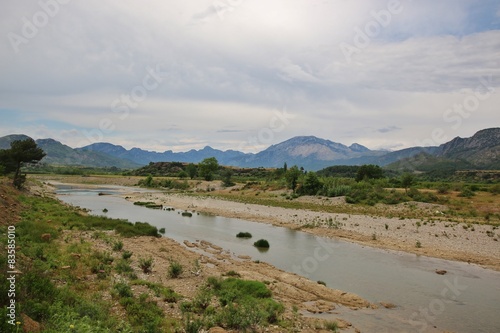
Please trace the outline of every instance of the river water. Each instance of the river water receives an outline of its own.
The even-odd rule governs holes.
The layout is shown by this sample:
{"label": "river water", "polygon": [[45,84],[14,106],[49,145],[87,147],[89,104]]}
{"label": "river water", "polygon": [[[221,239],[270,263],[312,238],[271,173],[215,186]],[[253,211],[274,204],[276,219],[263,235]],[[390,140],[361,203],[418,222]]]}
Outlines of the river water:
{"label": "river water", "polygon": [[[185,240],[194,241],[203,239],[229,250],[236,255],[250,255],[253,259],[267,262],[281,269],[299,274],[316,281],[321,279],[329,287],[357,294],[373,303],[384,302],[396,304],[396,309],[359,310],[353,311],[339,307],[337,316],[353,321],[363,332],[436,332],[447,330],[458,332],[482,332],[487,333],[500,332],[500,272],[484,269],[475,265],[420,256],[394,251],[377,249],[339,240],[319,237],[302,232],[244,220],[199,214],[188,217],[181,216],[179,211],[163,211],[136,206],[115,194],[138,191],[140,189],[114,186],[82,187],[59,184],[57,192],[63,202],[89,209],[91,214],[101,215],[104,208],[108,209],[106,216],[116,218],[125,218],[132,222],[147,222],[157,227],[166,229],[166,236],[181,243]],[[271,245],[268,251],[260,252],[253,246],[253,242],[261,238],[267,239]],[[253,235],[253,239],[240,239],[234,236],[241,231],[247,231]],[[446,275],[435,274],[436,269],[448,271]],[[110,194],[98,196],[99,191]]]}

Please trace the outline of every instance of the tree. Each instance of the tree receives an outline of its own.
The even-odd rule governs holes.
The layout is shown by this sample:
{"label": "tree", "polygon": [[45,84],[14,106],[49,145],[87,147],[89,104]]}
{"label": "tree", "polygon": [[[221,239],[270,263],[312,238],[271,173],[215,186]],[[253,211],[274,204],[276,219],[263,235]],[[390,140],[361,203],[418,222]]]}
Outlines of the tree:
{"label": "tree", "polygon": [[413,175],[409,173],[406,173],[402,175],[401,180],[401,185],[404,187],[406,195],[408,192],[408,188],[410,188],[414,182],[414,177]]}
{"label": "tree", "polygon": [[217,160],[214,156],[209,158],[205,158],[202,162],[199,163],[198,167],[200,176],[204,178],[205,180],[209,181],[213,179],[213,175],[218,169],[219,165]]}
{"label": "tree", "polygon": [[232,170],[228,168],[223,171],[221,175],[222,176],[223,186],[228,187],[235,185],[232,181],[233,170],[232,172]]}
{"label": "tree", "polygon": [[33,139],[29,138],[25,140],[18,140],[11,142],[11,149],[1,150],[0,153],[0,163],[3,167],[5,173],[14,172],[13,185],[18,188],[21,188],[25,182],[26,176],[21,174],[21,167],[28,163],[37,163],[46,155],[42,149],[37,146],[36,142]]}
{"label": "tree", "polygon": [[302,192],[307,195],[316,195],[323,185],[315,172],[308,172],[306,176],[305,177],[304,183],[302,188]]}
{"label": "tree", "polygon": [[192,163],[190,163],[186,168],[186,170],[185,170],[191,179],[195,178],[197,174],[198,171],[196,165]]}
{"label": "tree", "polygon": [[371,164],[369,165],[363,165],[358,169],[357,174],[355,180],[358,182],[365,179],[378,179],[383,177],[383,171],[381,167],[376,165]]}
{"label": "tree", "polygon": [[297,185],[298,178],[300,177],[301,173],[299,169],[296,165],[295,165],[286,171],[285,175],[285,179],[287,183],[287,186],[295,192]]}

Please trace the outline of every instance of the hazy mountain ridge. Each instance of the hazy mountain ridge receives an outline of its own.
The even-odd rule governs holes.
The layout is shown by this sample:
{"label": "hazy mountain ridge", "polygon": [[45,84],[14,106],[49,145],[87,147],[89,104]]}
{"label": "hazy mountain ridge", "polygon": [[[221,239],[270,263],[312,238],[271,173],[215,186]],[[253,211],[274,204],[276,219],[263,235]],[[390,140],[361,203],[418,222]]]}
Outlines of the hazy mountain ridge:
{"label": "hazy mountain ridge", "polygon": [[[469,138],[463,138],[457,137],[448,142],[436,147],[420,147],[406,149],[409,156],[393,161],[388,167],[394,169],[403,169],[427,171],[440,165],[445,165],[449,168],[454,168],[457,170],[461,170],[473,168],[480,169],[500,170],[500,128],[490,128],[479,131]],[[392,154],[401,154],[401,151],[387,154],[384,158]]]}
{"label": "hazy mountain ridge", "polygon": [[[42,148],[47,155],[41,160],[41,163],[56,165],[66,165],[92,167],[110,167],[114,166],[118,168],[136,168],[141,165],[129,161],[111,156],[101,152],[81,151],[77,149],[74,149],[53,139],[39,139],[35,141],[40,148]],[[9,149],[12,141],[29,139],[29,137],[25,135],[19,135],[18,134],[5,136],[0,138],[0,149]]]}
{"label": "hazy mountain ridge", "polygon": [[[285,162],[290,166],[297,165],[313,171],[334,165],[350,165],[373,164],[398,169],[418,170],[422,168],[428,170],[434,165],[454,165],[460,170],[466,168],[489,169],[500,169],[500,128],[492,128],[479,131],[470,138],[457,137],[447,143],[434,147],[413,147],[392,152],[373,150],[356,143],[349,146],[313,136],[298,136],[271,146],[264,150],[255,154],[245,153],[233,150],[223,151],[207,146],[199,150],[192,149],[186,152],[175,152],[168,150],[161,152],[148,151],[138,148],[128,150],[121,146],[108,143],[96,143],[80,148],[72,148],[52,139],[42,139],[36,140],[40,147],[46,151],[47,155],[41,162],[53,164],[108,167],[113,166],[128,169],[155,162],[174,162],[197,163],[208,157],[215,157],[221,165],[244,167],[282,167]],[[12,141],[29,138],[24,135],[11,135],[0,138],[0,149],[9,148]]]}

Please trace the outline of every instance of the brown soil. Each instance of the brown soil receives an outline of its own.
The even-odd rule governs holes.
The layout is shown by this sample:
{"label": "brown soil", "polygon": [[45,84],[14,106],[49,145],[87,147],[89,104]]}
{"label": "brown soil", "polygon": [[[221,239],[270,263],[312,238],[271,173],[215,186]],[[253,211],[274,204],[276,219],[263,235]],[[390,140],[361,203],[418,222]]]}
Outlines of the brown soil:
{"label": "brown soil", "polygon": [[5,226],[12,225],[16,224],[19,220],[19,216],[21,209],[21,205],[16,198],[20,193],[20,191],[16,190],[12,185],[11,181],[5,178],[0,178],[0,225]]}

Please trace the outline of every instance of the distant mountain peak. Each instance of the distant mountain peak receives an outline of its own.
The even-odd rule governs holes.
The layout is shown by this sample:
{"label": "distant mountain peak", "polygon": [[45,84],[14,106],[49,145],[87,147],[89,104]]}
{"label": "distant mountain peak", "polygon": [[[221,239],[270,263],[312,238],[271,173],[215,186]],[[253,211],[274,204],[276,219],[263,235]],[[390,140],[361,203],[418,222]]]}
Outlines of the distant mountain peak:
{"label": "distant mountain peak", "polygon": [[349,146],[349,148],[352,150],[358,152],[366,152],[371,150],[366,147],[357,143],[354,143]]}

